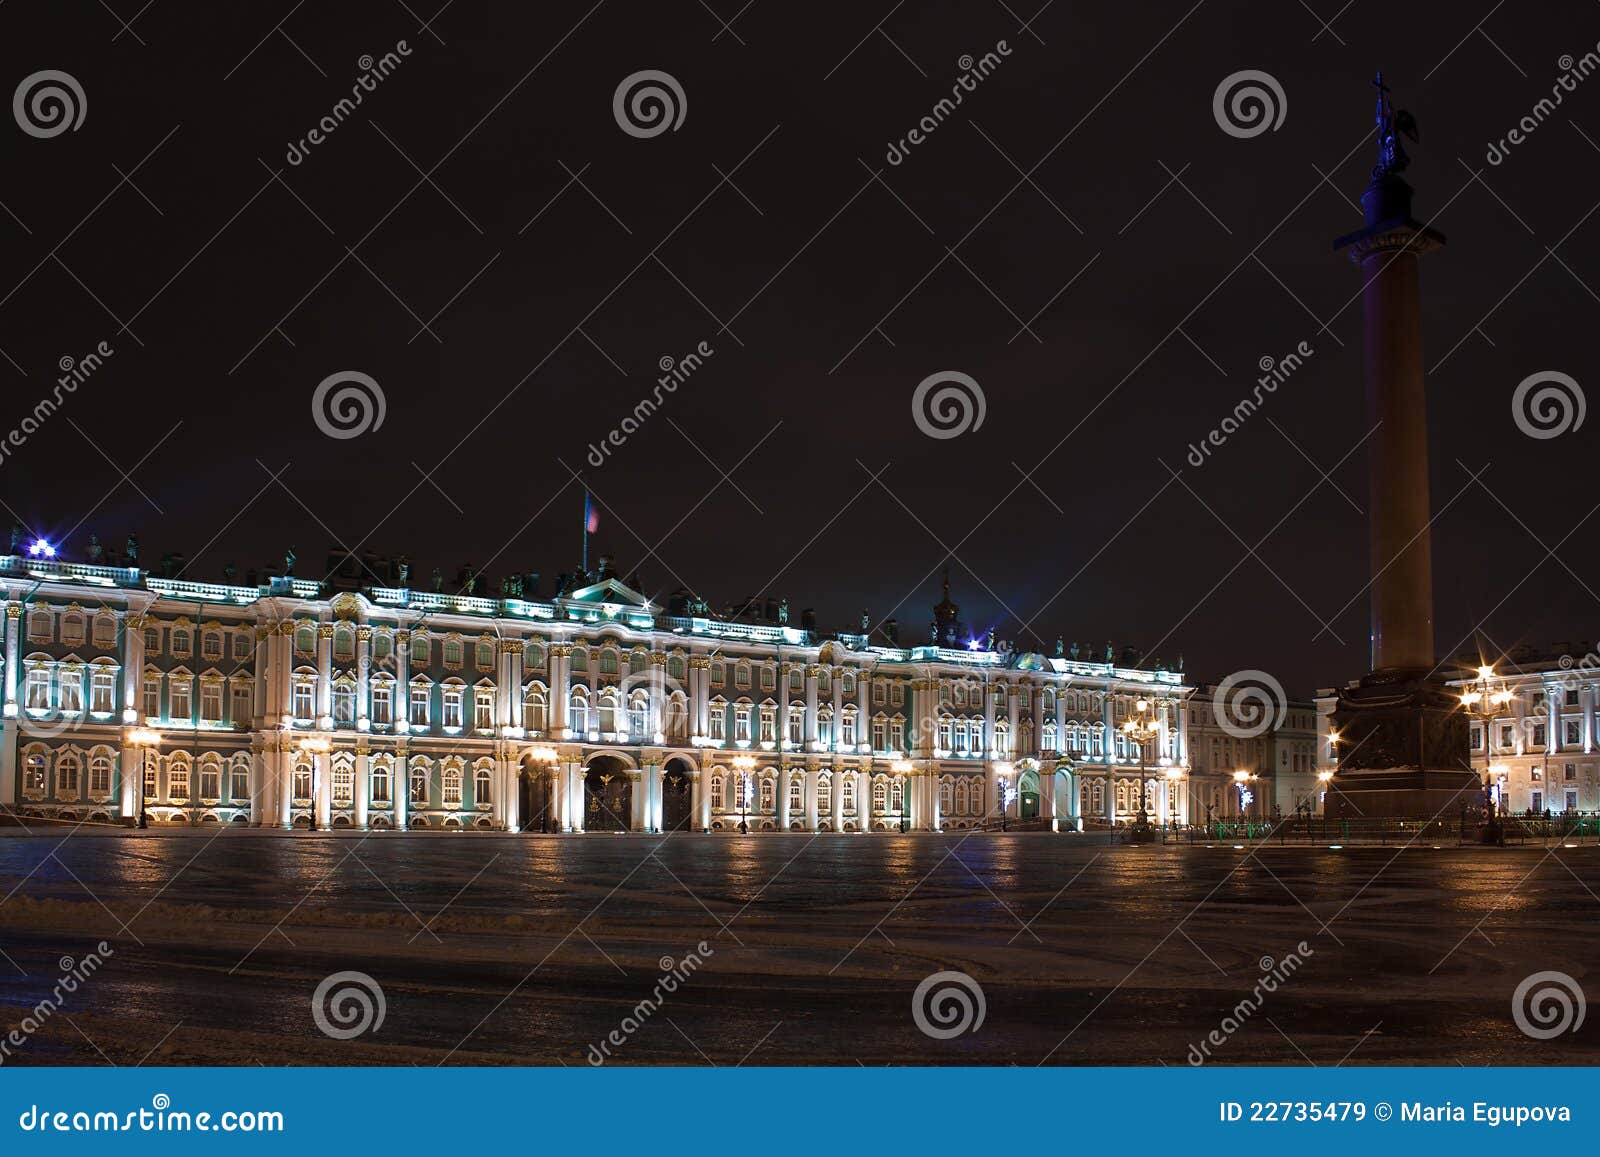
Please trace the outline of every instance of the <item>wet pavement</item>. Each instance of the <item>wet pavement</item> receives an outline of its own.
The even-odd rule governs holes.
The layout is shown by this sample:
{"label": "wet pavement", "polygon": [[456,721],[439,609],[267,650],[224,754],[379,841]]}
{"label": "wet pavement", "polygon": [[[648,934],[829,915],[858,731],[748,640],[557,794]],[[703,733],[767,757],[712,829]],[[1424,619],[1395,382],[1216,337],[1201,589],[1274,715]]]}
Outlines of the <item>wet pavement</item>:
{"label": "wet pavement", "polygon": [[[1600,848],[1216,848],[1110,846],[1073,834],[706,837],[204,833],[89,834],[0,837],[0,1022],[19,1025],[101,941],[108,950],[98,971],[50,1010],[3,1063],[586,1064],[603,1054],[616,1064],[1162,1064],[1600,1064],[1600,1016],[1546,1041],[1524,1034],[1513,1016],[1513,992],[1532,973],[1557,971],[1599,994]],[[383,1021],[349,1040],[319,1030],[311,1003],[320,981],[341,971],[362,971],[382,990]],[[948,999],[913,1010],[918,984],[939,971],[970,976]],[[967,1030],[938,1034],[942,1012]]]}

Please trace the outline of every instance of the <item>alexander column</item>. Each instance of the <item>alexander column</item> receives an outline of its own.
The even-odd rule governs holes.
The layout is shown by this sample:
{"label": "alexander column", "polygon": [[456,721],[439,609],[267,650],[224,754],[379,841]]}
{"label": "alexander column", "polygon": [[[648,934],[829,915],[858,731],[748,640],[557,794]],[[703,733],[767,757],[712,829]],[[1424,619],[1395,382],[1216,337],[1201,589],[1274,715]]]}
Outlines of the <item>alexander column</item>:
{"label": "alexander column", "polygon": [[1327,799],[1327,814],[1344,817],[1450,817],[1478,797],[1477,777],[1470,767],[1468,721],[1447,689],[1434,654],[1426,401],[1420,331],[1419,256],[1443,246],[1445,237],[1412,218],[1412,189],[1400,175],[1409,163],[1400,136],[1416,140],[1416,123],[1408,112],[1392,108],[1380,73],[1376,80],[1378,163],[1362,200],[1366,227],[1335,241],[1335,250],[1348,253],[1363,276],[1365,429],[1374,429],[1369,442],[1369,546],[1371,614],[1371,672],[1342,690],[1334,716],[1339,762]]}

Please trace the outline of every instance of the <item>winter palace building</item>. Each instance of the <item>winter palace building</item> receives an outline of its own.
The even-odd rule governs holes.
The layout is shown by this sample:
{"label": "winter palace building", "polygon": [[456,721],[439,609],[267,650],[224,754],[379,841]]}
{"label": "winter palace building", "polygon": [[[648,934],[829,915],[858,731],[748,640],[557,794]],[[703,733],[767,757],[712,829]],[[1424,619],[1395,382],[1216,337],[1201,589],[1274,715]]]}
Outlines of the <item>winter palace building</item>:
{"label": "winter palace building", "polygon": [[[288,828],[705,831],[963,830],[998,819],[1056,830],[1130,818],[1143,796],[1155,820],[1188,820],[1187,686],[1179,672],[1069,657],[1059,643],[1054,658],[968,638],[946,591],[928,645],[901,645],[894,626],[870,636],[788,625],[787,606],[719,615],[686,594],[661,607],[602,568],[565,582],[551,599],[472,596],[275,576],[250,587],[183,581],[138,569],[18,554],[0,557],[0,592],[5,597],[0,811],[79,822],[230,824]],[[1123,729],[1129,718],[1145,725],[1142,745]]]}

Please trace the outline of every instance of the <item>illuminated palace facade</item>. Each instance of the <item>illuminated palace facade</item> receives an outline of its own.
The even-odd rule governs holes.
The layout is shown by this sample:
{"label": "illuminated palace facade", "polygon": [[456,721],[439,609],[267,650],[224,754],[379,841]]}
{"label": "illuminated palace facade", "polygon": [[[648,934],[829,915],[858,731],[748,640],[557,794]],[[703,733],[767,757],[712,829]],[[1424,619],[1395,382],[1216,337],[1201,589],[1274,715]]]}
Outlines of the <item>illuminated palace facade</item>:
{"label": "illuminated palace facade", "polygon": [[[945,598],[929,645],[787,625],[787,610],[760,622],[713,614],[697,599],[661,607],[602,570],[548,600],[444,594],[377,585],[331,592],[316,582],[280,576],[253,587],[177,581],[129,568],[14,556],[0,558],[0,589],[5,596],[0,811],[67,821],[343,829],[413,828],[572,832],[603,830],[837,832],[964,830],[998,821],[1062,830],[1132,818],[1142,794],[1155,820],[1188,819],[1186,687],[1180,673],[1021,652],[956,638],[955,608]],[[1144,755],[1122,725],[1134,717],[1147,723]]]}

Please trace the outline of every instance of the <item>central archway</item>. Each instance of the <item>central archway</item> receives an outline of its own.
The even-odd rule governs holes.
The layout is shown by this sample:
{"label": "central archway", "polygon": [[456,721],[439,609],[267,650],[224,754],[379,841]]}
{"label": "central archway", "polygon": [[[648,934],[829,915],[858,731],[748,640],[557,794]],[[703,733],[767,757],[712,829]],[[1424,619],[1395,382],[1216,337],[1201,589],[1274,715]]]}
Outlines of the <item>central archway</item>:
{"label": "central archway", "polygon": [[661,788],[661,830],[666,833],[692,830],[694,825],[692,781],[689,766],[682,759],[671,759],[663,766]]}
{"label": "central archway", "polygon": [[633,785],[626,762],[610,756],[596,756],[589,762],[584,779],[584,799],[583,826],[585,831],[602,831],[623,832],[631,830]]}
{"label": "central archway", "polygon": [[1020,776],[1018,798],[1018,819],[1037,819],[1040,814],[1040,783],[1038,775],[1031,770]]}
{"label": "central archway", "polygon": [[552,774],[548,768],[533,761],[532,757],[523,757],[518,778],[518,789],[520,830],[527,832],[549,832],[560,829],[554,811],[554,798]]}

